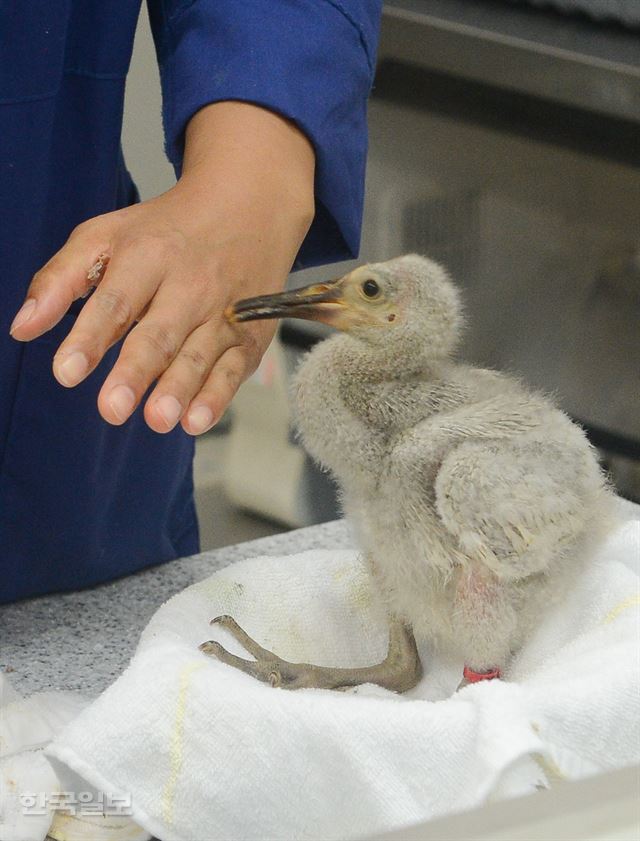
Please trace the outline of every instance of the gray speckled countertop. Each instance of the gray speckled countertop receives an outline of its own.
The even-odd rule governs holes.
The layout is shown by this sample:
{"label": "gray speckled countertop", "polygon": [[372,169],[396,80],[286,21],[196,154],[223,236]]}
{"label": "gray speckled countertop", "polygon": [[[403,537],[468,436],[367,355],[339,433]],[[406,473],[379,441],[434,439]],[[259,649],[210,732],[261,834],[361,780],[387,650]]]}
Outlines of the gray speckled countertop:
{"label": "gray speckled countertop", "polygon": [[74,690],[92,698],[100,693],[120,674],[134,652],[140,633],[159,606],[176,593],[235,561],[261,555],[286,555],[313,548],[348,548],[353,545],[345,523],[338,521],[223,548],[167,563],[105,585],[81,591],[42,597],[0,607],[0,668],[9,671],[10,680],[17,691],[24,695],[43,690]]}

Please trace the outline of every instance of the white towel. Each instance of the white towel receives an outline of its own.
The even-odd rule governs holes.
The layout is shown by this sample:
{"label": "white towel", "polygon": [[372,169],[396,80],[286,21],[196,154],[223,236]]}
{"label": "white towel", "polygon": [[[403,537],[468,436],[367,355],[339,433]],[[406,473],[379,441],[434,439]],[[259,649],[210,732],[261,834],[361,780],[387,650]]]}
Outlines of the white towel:
{"label": "white towel", "polygon": [[0,841],[40,841],[45,837],[53,819],[52,802],[62,788],[59,780],[48,760],[43,755],[42,750],[67,723],[75,718],[87,703],[82,696],[67,692],[54,692],[40,693],[24,699],[13,689],[6,674],[0,672]]}
{"label": "white towel", "polygon": [[43,841],[48,834],[62,841],[148,841],[150,836],[133,823],[128,816],[102,815],[103,795],[75,774],[71,769],[44,756],[43,749],[66,724],[74,719],[89,702],[79,694],[70,692],[41,692],[24,699],[13,689],[6,674],[0,672],[0,841]]}
{"label": "white towel", "polygon": [[47,754],[72,768],[102,791],[130,798],[134,820],[164,841],[248,841],[355,838],[478,806],[489,799],[531,792],[556,777],[573,778],[639,762],[638,567],[640,560],[640,521],[630,521],[617,531],[577,583],[568,600],[553,610],[513,663],[505,680],[473,684],[455,693],[463,665],[421,650],[426,673],[419,687],[401,697],[372,686],[346,692],[274,689],[197,651],[200,642],[215,637],[236,653],[247,655],[222,629],[212,630],[207,622],[217,614],[230,613],[260,642],[286,658],[339,666],[371,664],[384,656],[387,636],[386,620],[376,602],[366,573],[354,552],[310,551],[293,557],[252,559],[229,567],[174,597],[157,612],[142,636],[136,655],[122,676],[55,739]]}

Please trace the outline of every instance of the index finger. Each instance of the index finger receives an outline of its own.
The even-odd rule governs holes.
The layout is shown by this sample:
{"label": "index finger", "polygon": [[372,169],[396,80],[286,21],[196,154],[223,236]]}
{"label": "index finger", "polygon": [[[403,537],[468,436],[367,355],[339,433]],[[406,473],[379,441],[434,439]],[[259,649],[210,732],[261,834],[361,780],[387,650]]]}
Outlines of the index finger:
{"label": "index finger", "polygon": [[103,279],[80,313],[73,328],[58,350],[54,358],[53,369],[56,379],[65,387],[73,387],[83,380],[97,366],[108,349],[125,335],[153,297],[163,278],[164,268],[160,260],[151,258],[140,249],[122,248],[113,254]]}
{"label": "index finger", "polygon": [[108,253],[109,241],[104,231],[98,232],[94,226],[85,227],[80,226],[71,236],[63,248],[54,255],[34,276],[26,294],[25,302],[15,317],[10,329],[11,336],[19,341],[31,341],[54,327],[66,313],[73,302],[85,294],[90,285],[87,275],[91,266],[95,264],[99,254]]}

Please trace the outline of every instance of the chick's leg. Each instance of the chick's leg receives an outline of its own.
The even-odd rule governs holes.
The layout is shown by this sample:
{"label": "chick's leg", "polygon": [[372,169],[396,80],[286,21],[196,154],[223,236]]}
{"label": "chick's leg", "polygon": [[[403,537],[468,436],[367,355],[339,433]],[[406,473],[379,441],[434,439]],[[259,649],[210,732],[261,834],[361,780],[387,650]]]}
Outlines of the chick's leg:
{"label": "chick's leg", "polygon": [[391,621],[389,632],[389,643],[387,657],[380,663],[369,667],[353,668],[340,668],[322,667],[307,663],[294,663],[284,660],[258,644],[229,616],[221,616],[211,621],[227,629],[255,659],[255,661],[244,659],[229,652],[217,642],[209,641],[202,644],[200,650],[258,679],[274,686],[288,689],[309,688],[342,689],[367,683],[372,683],[396,692],[404,692],[416,685],[422,676],[422,667],[412,631],[397,619]]}

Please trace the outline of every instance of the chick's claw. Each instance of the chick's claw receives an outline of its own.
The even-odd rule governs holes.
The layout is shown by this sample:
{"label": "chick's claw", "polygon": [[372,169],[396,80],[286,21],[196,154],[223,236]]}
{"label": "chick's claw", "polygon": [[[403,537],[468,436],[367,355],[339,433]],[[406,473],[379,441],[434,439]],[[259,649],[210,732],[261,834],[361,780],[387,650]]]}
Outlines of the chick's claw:
{"label": "chick's claw", "polygon": [[225,663],[230,666],[267,683],[272,683],[269,673],[274,670],[266,668],[266,663],[262,663],[256,660],[247,660],[232,653],[219,643],[211,639],[207,642],[203,642],[199,650],[218,659],[221,663]]}
{"label": "chick's claw", "polygon": [[213,619],[212,623],[220,624],[227,628],[243,645],[247,650],[255,656],[257,660],[248,660],[233,654],[216,641],[208,641],[201,644],[198,648],[205,654],[215,657],[222,662],[240,670],[253,677],[274,687],[295,688],[295,677],[293,681],[283,679],[283,672],[298,664],[287,664],[271,652],[255,643],[231,617],[224,616]]}
{"label": "chick's claw", "polygon": [[211,620],[210,624],[224,627],[256,660],[250,660],[234,655],[218,642],[213,640],[202,643],[199,647],[202,652],[246,673],[257,679],[274,687],[293,689],[316,687],[334,688],[336,684],[335,677],[327,682],[326,675],[318,675],[319,668],[307,663],[294,663],[284,660],[271,651],[261,646],[229,615],[222,615]]}
{"label": "chick's claw", "polygon": [[249,653],[258,659],[275,660],[279,659],[275,654],[259,645],[253,638],[248,635],[240,625],[229,615],[221,615],[211,620],[210,625],[218,625],[226,629],[243,647]]}

